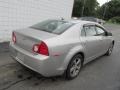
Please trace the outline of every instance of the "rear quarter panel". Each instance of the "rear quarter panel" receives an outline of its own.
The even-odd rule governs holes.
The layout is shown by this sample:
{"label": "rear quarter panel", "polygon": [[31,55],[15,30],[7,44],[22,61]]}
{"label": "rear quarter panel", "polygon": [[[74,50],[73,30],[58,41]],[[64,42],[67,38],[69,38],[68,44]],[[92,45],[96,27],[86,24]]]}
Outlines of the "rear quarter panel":
{"label": "rear quarter panel", "polygon": [[46,40],[45,41],[49,48],[50,56],[52,60],[56,67],[57,68],[63,70],[65,70],[66,69],[68,64],[73,56],[78,52],[83,51],[83,47],[84,46],[80,45],[80,37],[79,39],[80,35],[80,25],[75,25],[69,29],[62,34],[57,36],[58,37],[56,37]]}

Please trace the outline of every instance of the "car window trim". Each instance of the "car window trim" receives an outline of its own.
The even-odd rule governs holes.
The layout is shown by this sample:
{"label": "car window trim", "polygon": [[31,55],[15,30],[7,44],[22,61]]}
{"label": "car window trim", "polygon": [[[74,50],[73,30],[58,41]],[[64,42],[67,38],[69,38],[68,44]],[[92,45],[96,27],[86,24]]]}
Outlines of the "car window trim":
{"label": "car window trim", "polygon": [[96,28],[97,35],[95,36],[106,36],[104,35],[98,34],[97,28],[96,27],[101,28],[106,34],[107,31],[102,27],[98,25],[95,25],[95,30]]}
{"label": "car window trim", "polygon": [[[96,35],[91,35],[93,36],[97,36],[97,33],[95,24],[87,23],[89,24],[85,24],[84,23],[83,28],[85,32],[85,37],[87,37],[85,27],[94,26],[96,33]],[[82,30],[81,29],[81,31],[82,31]]]}
{"label": "car window trim", "polygon": [[[85,37],[86,37],[86,33],[84,27],[84,25],[81,30],[81,35],[79,36]],[[82,31],[84,30],[85,34],[84,36],[82,35]]]}

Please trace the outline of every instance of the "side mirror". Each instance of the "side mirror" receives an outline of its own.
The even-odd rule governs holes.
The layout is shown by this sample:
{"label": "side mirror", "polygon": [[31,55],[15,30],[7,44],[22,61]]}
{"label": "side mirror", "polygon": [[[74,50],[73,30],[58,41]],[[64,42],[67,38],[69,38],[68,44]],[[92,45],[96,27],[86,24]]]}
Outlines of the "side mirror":
{"label": "side mirror", "polygon": [[110,32],[106,32],[106,36],[112,36],[112,33]]}

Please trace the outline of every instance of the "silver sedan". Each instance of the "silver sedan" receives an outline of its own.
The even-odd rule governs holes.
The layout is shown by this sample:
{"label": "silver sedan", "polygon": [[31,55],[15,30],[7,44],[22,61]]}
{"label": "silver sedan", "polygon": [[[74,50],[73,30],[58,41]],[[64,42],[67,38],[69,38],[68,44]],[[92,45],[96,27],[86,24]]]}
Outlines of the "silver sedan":
{"label": "silver sedan", "polygon": [[10,48],[11,56],[17,61],[30,69],[39,73],[44,76],[49,77],[54,76],[63,75],[68,79],[72,79],[78,76],[82,66],[87,63],[96,58],[102,55],[111,55],[115,41],[114,40],[111,33],[105,30],[105,28],[99,24],[94,22],[75,20],[46,20],[44,21],[39,23],[32,26],[31,27],[18,30],[14,30],[12,34],[12,40],[10,43]]}

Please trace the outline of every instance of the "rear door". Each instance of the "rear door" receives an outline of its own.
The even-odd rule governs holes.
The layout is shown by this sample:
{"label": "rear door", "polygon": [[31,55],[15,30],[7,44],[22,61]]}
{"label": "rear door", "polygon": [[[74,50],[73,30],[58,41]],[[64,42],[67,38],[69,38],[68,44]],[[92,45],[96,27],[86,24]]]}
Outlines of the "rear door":
{"label": "rear door", "polygon": [[108,47],[109,49],[110,41],[106,35],[106,31],[101,27],[97,25],[96,24],[97,37],[100,38],[99,52],[100,50],[101,54],[103,54],[107,51]]}
{"label": "rear door", "polygon": [[100,38],[98,36],[97,38],[97,33],[95,27],[95,25],[84,25],[82,30],[81,33],[81,41],[84,42],[84,48],[85,54],[87,61],[88,62],[94,58],[98,56],[99,52],[99,47],[98,49],[99,45],[100,41],[99,43]]}

